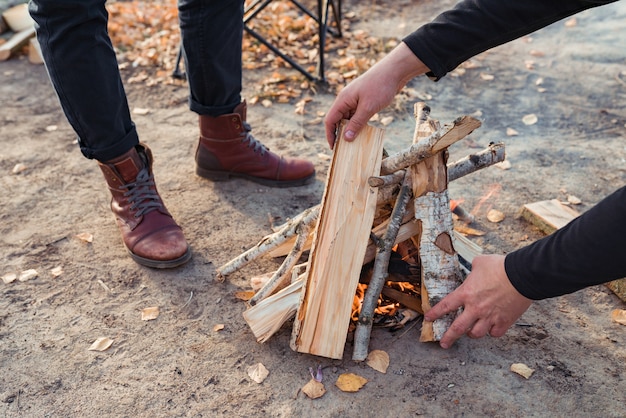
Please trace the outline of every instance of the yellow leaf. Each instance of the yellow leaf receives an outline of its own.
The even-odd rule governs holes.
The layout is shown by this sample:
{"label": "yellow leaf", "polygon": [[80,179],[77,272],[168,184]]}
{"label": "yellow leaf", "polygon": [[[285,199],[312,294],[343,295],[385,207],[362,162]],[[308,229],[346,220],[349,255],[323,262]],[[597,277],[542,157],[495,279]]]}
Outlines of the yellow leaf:
{"label": "yellow leaf", "polygon": [[626,325],[626,310],[616,309],[612,311],[611,317],[613,321],[622,325]]}
{"label": "yellow leaf", "polygon": [[520,375],[527,379],[531,377],[531,376],[534,372],[534,370],[530,368],[526,365],[522,363],[516,363],[511,365],[510,369],[511,371]]}
{"label": "yellow leaf", "polygon": [[235,297],[241,300],[246,301],[250,300],[253,297],[255,293],[254,291],[237,291],[239,292],[235,292]]}
{"label": "yellow leaf", "polygon": [[344,373],[339,376],[336,382],[336,386],[341,390],[345,392],[356,392],[360,390],[368,381],[364,378],[358,375],[351,373]]}
{"label": "yellow leaf", "polygon": [[326,392],[326,390],[323,383],[319,382],[314,379],[312,379],[302,388],[302,392],[306,394],[310,399],[316,399],[322,397]]}
{"label": "yellow leaf", "polygon": [[372,350],[368,355],[366,360],[366,364],[375,370],[385,374],[390,362],[388,353],[384,351],[380,350]]}
{"label": "yellow leaf", "polygon": [[157,307],[151,307],[143,309],[142,308],[141,314],[141,318],[143,321],[147,321],[156,319],[159,315],[159,308]]}

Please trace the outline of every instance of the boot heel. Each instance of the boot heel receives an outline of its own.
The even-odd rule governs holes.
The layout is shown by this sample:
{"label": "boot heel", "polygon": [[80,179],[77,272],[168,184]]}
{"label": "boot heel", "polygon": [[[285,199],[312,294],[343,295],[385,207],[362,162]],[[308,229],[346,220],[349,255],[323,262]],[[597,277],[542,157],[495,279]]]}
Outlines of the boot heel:
{"label": "boot heel", "polygon": [[201,177],[214,181],[218,182],[222,181],[226,181],[230,179],[229,173],[225,172],[216,171],[205,169],[199,166],[196,166],[196,174]]}

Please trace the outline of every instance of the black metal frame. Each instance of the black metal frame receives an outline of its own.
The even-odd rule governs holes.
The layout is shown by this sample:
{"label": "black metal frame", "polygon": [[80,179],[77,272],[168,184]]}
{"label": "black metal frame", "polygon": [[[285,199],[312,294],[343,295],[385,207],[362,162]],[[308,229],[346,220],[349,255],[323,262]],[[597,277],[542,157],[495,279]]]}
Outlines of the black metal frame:
{"label": "black metal frame", "polygon": [[[317,16],[313,13],[297,0],[290,0],[295,6],[318,23],[319,57],[317,72],[319,76],[312,74],[290,57],[273,45],[257,32],[247,26],[248,21],[249,22],[274,0],[255,0],[244,10],[244,30],[309,79],[315,81],[325,81],[325,57],[324,52],[326,41],[326,34],[329,33],[334,36],[341,37],[341,0],[317,0]],[[336,28],[331,28],[328,23],[329,13],[332,9],[332,18],[336,23]]]}
{"label": "black metal frame", "polygon": [[[325,57],[324,53],[327,32],[336,37],[342,37],[341,26],[341,0],[317,0],[317,16],[297,0],[290,0],[297,8],[317,22],[318,26],[319,50],[318,59],[317,76],[308,71],[294,60],[273,45],[259,33],[248,27],[248,23],[269,5],[274,0],[256,0],[244,9],[244,30],[281,58],[285,60],[288,64],[311,80],[325,82]],[[184,73],[180,71],[180,63],[182,58],[183,48],[182,41],[176,59],[176,64],[172,74],[173,77],[181,79],[185,77]],[[329,13],[332,9],[332,16],[336,24],[336,28],[332,28],[328,25]]]}

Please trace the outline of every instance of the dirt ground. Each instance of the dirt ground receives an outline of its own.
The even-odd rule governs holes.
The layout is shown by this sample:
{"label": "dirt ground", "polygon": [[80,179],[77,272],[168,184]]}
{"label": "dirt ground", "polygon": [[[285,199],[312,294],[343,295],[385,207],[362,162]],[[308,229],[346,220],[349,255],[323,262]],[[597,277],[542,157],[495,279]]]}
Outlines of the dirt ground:
{"label": "dirt ground", "polygon": [[[161,193],[193,247],[193,260],[181,268],[165,272],[138,266],[126,255],[108,206],[109,196],[97,165],[82,158],[42,66],[33,66],[24,57],[0,63],[0,218],[0,276],[36,268],[37,278],[0,285],[0,415],[7,417],[160,417],[181,416],[376,417],[380,416],[619,417],[626,415],[626,327],[610,321],[610,312],[626,306],[603,285],[534,304],[502,338],[463,339],[446,352],[434,344],[418,343],[421,318],[398,332],[375,328],[369,348],[388,351],[391,362],[386,375],[351,360],[352,346],[348,342],[343,360],[332,360],[293,352],[289,347],[290,323],[263,345],[256,342],[242,316],[245,305],[234,293],[249,289],[249,277],[275,269],[280,260],[257,260],[221,283],[215,280],[216,269],[271,232],[271,223],[277,225],[321,200],[330,157],[321,124],[306,124],[328,108],[334,96],[322,91],[312,96],[304,116],[294,113],[294,104],[249,107],[249,117],[255,136],[282,154],[303,156],[316,162],[317,182],[303,188],[271,189],[240,180],[215,184],[194,175],[193,155],[197,134],[196,116],[186,109],[186,86],[127,86],[130,106],[151,111],[134,117],[142,139],[155,151],[155,175]],[[466,113],[482,119],[483,126],[451,149],[451,162],[494,142],[505,141],[510,170],[492,167],[451,183],[450,193],[478,216],[473,226],[487,234],[469,238],[490,253],[506,253],[542,237],[541,233],[515,215],[524,203],[575,196],[583,202],[575,208],[582,213],[624,183],[626,176],[626,27],[626,2],[578,14],[576,24],[561,22],[475,58],[472,67],[434,83],[424,77],[414,80],[386,130],[387,148],[394,152],[409,145],[413,133],[412,103],[426,99],[434,117],[444,124]],[[401,37],[454,2],[403,2],[392,9],[383,3],[348,1],[343,6],[360,17],[355,24],[377,36]],[[322,365],[327,394],[313,401],[298,390],[310,379],[308,368]],[[353,372],[369,380],[358,393],[343,393],[334,384],[339,374]],[[261,385],[248,378],[247,367],[260,362],[271,372]],[[509,371],[512,363],[525,363],[536,372],[527,380]],[[99,336],[114,340],[106,352],[87,350]],[[157,320],[141,321],[141,309],[156,306],[161,310]],[[485,213],[492,207],[507,215],[502,223],[489,223]],[[537,114],[538,123],[525,126],[522,117]],[[89,244],[75,237],[83,232],[94,235]],[[245,72],[246,82],[264,75]],[[13,174],[15,165],[23,163],[25,170]],[[518,136],[507,136],[507,127],[518,131]],[[479,205],[490,190],[498,191]],[[244,95],[255,94],[247,86]]]}

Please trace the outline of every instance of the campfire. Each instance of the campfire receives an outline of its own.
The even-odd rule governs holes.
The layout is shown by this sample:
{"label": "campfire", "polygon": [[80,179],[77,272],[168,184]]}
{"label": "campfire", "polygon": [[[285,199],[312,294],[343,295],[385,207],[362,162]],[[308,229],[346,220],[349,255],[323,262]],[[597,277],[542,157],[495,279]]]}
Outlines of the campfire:
{"label": "campfire", "polygon": [[[260,256],[285,257],[277,271],[269,273],[248,304],[244,317],[259,342],[265,341],[293,317],[291,348],[297,351],[332,358],[342,358],[348,333],[354,331],[353,359],[360,362],[367,357],[371,330],[374,325],[387,325],[394,330],[404,326],[408,320],[426,312],[435,303],[459,285],[472,259],[481,250],[454,229],[453,212],[464,222],[471,222],[471,216],[456,202],[449,200],[447,187],[449,182],[504,160],[504,144],[491,144],[484,150],[453,163],[447,164],[447,148],[479,127],[481,123],[470,116],[463,116],[442,127],[430,117],[430,109],[422,102],[415,105],[416,127],[412,146],[401,152],[383,158],[383,131],[370,126],[365,128],[355,142],[344,141],[342,128],[334,152],[322,203],[306,210],[263,239],[256,245],[218,269],[219,277],[224,278]],[[454,319],[455,313],[433,322],[422,322],[420,341],[438,341]],[[306,255],[307,263],[297,264]]]}

